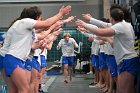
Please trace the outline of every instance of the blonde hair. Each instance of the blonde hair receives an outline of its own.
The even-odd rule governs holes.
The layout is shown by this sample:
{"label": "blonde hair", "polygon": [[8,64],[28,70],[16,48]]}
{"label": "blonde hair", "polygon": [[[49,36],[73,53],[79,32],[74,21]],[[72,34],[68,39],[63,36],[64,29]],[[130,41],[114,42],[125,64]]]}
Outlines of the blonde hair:
{"label": "blonde hair", "polygon": [[67,37],[71,37],[70,33],[64,33],[63,36],[63,38]]}

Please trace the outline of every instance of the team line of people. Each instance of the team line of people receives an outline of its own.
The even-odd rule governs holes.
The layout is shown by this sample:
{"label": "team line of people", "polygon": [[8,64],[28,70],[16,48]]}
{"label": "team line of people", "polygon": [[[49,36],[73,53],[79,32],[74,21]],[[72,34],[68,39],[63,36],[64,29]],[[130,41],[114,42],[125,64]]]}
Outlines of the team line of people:
{"label": "team line of people", "polygon": [[[6,35],[2,46],[0,49],[0,69],[4,79],[8,87],[9,93],[38,93],[38,89],[41,89],[41,84],[43,73],[45,72],[46,60],[46,54],[47,50],[51,50],[52,45],[54,40],[56,40],[58,35],[60,34],[62,30],[61,26],[66,23],[72,21],[76,16],[71,16],[64,20],[61,19],[67,15],[71,12],[71,6],[69,5],[67,6],[62,6],[57,14],[50,18],[43,20],[41,16],[42,13],[39,7],[33,6],[35,7],[24,8],[20,15],[20,17],[13,21],[8,30]],[[90,33],[90,35],[98,45],[98,47],[100,43],[100,50],[99,57],[101,63],[100,64],[104,64],[104,53],[102,53],[102,45],[107,42],[108,46],[110,46],[110,49],[114,50],[114,52],[108,53],[108,66],[112,74],[113,72],[111,63],[116,62],[116,73],[111,75],[111,82],[116,81],[117,85],[116,93],[135,93],[135,83],[134,85],[135,77],[137,76],[140,65],[139,58],[134,49],[134,32],[132,27],[129,22],[124,21],[124,14],[125,14],[121,8],[116,7],[111,9],[110,10],[110,23],[106,23],[91,17],[89,14],[83,14],[83,17],[90,20],[92,24],[89,24],[79,19],[76,22],[79,31],[86,33]],[[62,48],[62,52],[63,54],[62,59],[62,63],[64,66],[65,83],[68,83],[68,69],[69,65],[72,73],[72,69],[74,56],[74,47],[78,47],[76,42],[67,32],[64,36],[64,39],[60,40],[59,45],[58,43],[57,49]],[[96,70],[97,77],[95,81],[101,85],[101,80],[97,75],[104,76],[105,82],[109,82],[106,77],[105,74],[107,71],[99,67],[97,60],[98,60],[97,53],[97,49],[93,48],[94,53],[93,54],[93,66]],[[105,90],[108,89],[107,84],[109,83],[105,83],[106,86]],[[70,80],[72,80],[71,73],[70,75]],[[117,80],[112,77],[117,77]],[[101,67],[105,65],[100,65]],[[110,63],[110,59],[112,60]],[[118,74],[117,72],[118,69]],[[111,88],[110,91],[111,93]]]}

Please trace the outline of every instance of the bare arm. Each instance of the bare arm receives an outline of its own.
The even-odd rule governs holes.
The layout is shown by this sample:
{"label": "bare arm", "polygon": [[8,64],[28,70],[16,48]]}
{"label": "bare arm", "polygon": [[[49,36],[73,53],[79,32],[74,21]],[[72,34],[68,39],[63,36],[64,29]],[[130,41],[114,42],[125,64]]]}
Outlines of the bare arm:
{"label": "bare arm", "polygon": [[56,30],[56,31],[61,27],[63,23],[59,22],[60,23],[56,23],[51,26],[47,31],[43,31],[39,33],[36,34],[38,39],[39,40],[43,39],[48,36],[51,32]]}
{"label": "bare arm", "polygon": [[92,33],[97,35],[98,36],[108,36],[106,37],[111,36],[115,35],[115,33],[113,29],[109,28],[98,28],[97,26],[90,24],[87,23],[83,21],[78,19],[76,22],[77,25],[80,26],[81,26],[87,29],[88,31],[92,32]]}
{"label": "bare arm", "polygon": [[37,22],[34,26],[35,29],[38,29],[47,28],[59,20],[64,16],[68,14],[69,14],[69,13],[71,10],[71,6],[69,5],[65,7],[63,6],[62,6],[58,13],[52,17],[47,19],[43,21],[37,21]]}
{"label": "bare arm", "polygon": [[112,47],[113,47],[113,37],[97,37],[100,39],[104,41],[109,42]]}
{"label": "bare arm", "polygon": [[93,18],[90,14],[86,13],[88,14],[82,14],[84,19],[88,20],[91,24],[95,25],[102,28],[109,27],[113,24],[105,22],[104,22],[100,20]]}
{"label": "bare arm", "polygon": [[45,47],[47,50],[51,50],[53,44],[53,40],[52,42],[48,43]]}

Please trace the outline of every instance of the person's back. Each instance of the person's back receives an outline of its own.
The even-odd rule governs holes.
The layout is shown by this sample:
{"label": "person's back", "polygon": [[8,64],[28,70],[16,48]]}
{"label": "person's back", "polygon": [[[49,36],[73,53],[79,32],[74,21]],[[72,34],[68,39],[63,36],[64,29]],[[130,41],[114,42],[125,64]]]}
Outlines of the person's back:
{"label": "person's back", "polygon": [[111,27],[116,29],[116,33],[114,37],[114,45],[113,43],[114,47],[114,52],[116,57],[117,63],[118,65],[122,60],[123,59],[130,59],[137,56],[136,52],[134,50],[134,35],[133,31],[134,33],[132,26],[128,23],[124,21],[120,22],[116,24],[113,26]]}

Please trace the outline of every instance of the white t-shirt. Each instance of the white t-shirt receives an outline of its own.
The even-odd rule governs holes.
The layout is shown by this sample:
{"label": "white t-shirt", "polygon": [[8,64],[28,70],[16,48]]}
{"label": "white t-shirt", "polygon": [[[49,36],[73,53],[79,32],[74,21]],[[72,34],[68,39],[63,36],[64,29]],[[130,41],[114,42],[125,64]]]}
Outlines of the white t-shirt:
{"label": "white t-shirt", "polygon": [[133,28],[130,23],[128,23],[124,21],[123,21],[121,22],[120,22],[116,24],[111,27],[115,32],[114,41],[113,43],[114,47],[115,59],[116,57],[117,64],[120,64],[121,63],[123,59],[130,59],[136,57],[137,55],[134,49],[134,33]]}
{"label": "white t-shirt", "polygon": [[105,54],[110,55],[114,55],[114,50],[111,45],[110,43],[106,42],[105,45],[106,49],[105,50]]}
{"label": "white t-shirt", "polygon": [[93,34],[94,40],[92,43],[91,49],[91,53],[95,55],[98,55],[99,49],[99,44],[100,46],[99,42],[100,41],[95,38],[98,36],[94,35]]}
{"label": "white t-shirt", "polygon": [[10,43],[9,50],[7,54],[13,55],[14,56],[24,61],[26,58],[28,54],[29,56],[29,52],[31,49],[32,44],[35,39],[35,34],[33,26],[34,26],[37,21],[33,19],[27,18],[23,19],[22,19],[15,22],[9,29],[7,33],[11,36],[9,36],[10,38]]}
{"label": "white t-shirt", "polygon": [[100,51],[100,52],[104,53],[105,52],[104,45],[103,43],[103,45],[99,45]]}
{"label": "white t-shirt", "polygon": [[65,42],[65,39],[61,39],[59,43],[60,43],[62,48],[62,52],[63,56],[74,56],[74,49],[75,45],[74,44],[78,45],[74,39],[73,38],[69,38],[69,41],[67,42]]}
{"label": "white t-shirt", "polygon": [[45,57],[47,60],[47,49],[44,49],[42,53],[40,55],[46,56]]}

